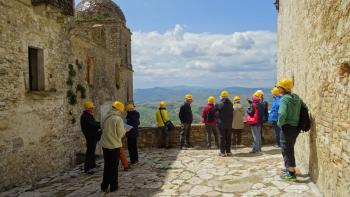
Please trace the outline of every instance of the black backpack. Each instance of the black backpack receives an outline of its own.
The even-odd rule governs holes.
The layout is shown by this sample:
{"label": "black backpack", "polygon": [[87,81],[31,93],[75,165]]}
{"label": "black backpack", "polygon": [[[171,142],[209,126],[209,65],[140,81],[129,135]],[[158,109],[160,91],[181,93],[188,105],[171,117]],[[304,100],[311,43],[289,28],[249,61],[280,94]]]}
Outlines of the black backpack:
{"label": "black backpack", "polygon": [[298,127],[300,131],[308,132],[311,128],[311,120],[307,106],[303,103],[301,104],[300,115],[299,123]]}

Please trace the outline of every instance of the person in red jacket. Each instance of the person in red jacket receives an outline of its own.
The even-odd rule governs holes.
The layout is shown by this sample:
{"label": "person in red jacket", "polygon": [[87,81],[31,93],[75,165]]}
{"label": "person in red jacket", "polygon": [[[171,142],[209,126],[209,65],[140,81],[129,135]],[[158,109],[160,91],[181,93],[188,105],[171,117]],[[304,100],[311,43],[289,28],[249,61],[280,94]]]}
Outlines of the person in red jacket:
{"label": "person in red jacket", "polygon": [[211,96],[208,99],[208,103],[204,108],[202,112],[202,121],[205,125],[207,133],[207,143],[209,150],[212,146],[211,145],[212,134],[214,135],[216,148],[219,148],[218,135],[217,122],[217,118],[215,109],[214,105],[215,101],[215,97]]}

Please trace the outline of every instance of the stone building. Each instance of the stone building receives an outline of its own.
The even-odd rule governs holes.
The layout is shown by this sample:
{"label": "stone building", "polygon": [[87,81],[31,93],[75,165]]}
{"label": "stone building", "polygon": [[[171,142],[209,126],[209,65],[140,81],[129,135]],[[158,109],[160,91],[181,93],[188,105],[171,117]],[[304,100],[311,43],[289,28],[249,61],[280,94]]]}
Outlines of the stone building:
{"label": "stone building", "polygon": [[288,77],[294,80],[295,92],[301,96],[308,106],[312,115],[313,123],[312,130],[308,133],[301,134],[297,140],[296,149],[297,164],[304,173],[310,173],[313,179],[325,196],[348,196],[350,192],[350,96],[350,85],[349,81],[350,69],[350,0],[325,1],[317,0],[304,1],[286,0],[277,0],[278,16],[278,77]]}
{"label": "stone building", "polygon": [[36,180],[41,177],[61,171],[74,165],[77,153],[84,151],[84,143],[79,124],[79,116],[82,110],[82,103],[89,98],[97,104],[96,116],[100,117],[100,106],[117,99],[126,102],[133,100],[133,72],[131,62],[131,31],[127,28],[125,17],[121,9],[110,0],[84,0],[77,6],[77,14],[74,18],[74,0],[12,0],[10,1],[0,1],[0,146],[0,190]]}

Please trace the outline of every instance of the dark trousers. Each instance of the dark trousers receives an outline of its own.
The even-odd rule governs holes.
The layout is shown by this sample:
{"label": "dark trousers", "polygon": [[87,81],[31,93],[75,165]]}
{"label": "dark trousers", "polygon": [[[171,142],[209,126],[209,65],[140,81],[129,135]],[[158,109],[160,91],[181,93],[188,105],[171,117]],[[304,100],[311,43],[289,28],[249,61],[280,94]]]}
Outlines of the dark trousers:
{"label": "dark trousers", "polygon": [[180,146],[182,147],[186,145],[188,146],[191,145],[190,142],[191,124],[186,123],[182,123],[180,134]]}
{"label": "dark trousers", "polygon": [[280,136],[281,130],[279,126],[278,126],[276,121],[274,121],[272,122],[273,126],[275,135],[276,145],[280,147],[281,145],[280,140]]}
{"label": "dark trousers", "polygon": [[263,144],[265,140],[263,133],[263,125],[265,124],[261,124],[260,129],[260,134],[262,142]]}
{"label": "dark trousers", "polygon": [[94,140],[87,140],[86,143],[87,148],[85,156],[84,168],[84,172],[88,172],[89,170],[94,168],[96,167],[95,158],[95,154],[96,146],[97,142]]}
{"label": "dark trousers", "polygon": [[220,149],[221,153],[231,153],[231,147],[232,133],[232,129],[230,128],[220,128]]}
{"label": "dark trousers", "polygon": [[218,135],[218,130],[216,124],[206,124],[205,127],[206,125],[207,139],[207,143],[208,147],[211,147],[212,133],[214,136],[215,143],[217,147],[219,146]]}
{"label": "dark trousers", "polygon": [[242,129],[232,129],[232,144],[235,145],[241,145],[242,138],[241,137]]}
{"label": "dark trousers", "polygon": [[158,127],[156,132],[157,148],[164,148],[169,147],[169,133],[167,129],[168,128],[164,126],[162,127]]}
{"label": "dark trousers", "polygon": [[280,138],[281,146],[282,150],[282,154],[284,159],[285,166],[286,168],[291,167],[296,167],[295,157],[294,152],[294,146],[297,138],[300,132],[296,126],[287,125],[283,125],[285,126],[282,126],[282,130]]}
{"label": "dark trousers", "polygon": [[127,142],[129,155],[131,163],[137,162],[138,160],[138,152],[137,141],[137,137],[127,137]]}
{"label": "dark trousers", "polygon": [[115,149],[109,149],[103,148],[104,165],[103,180],[101,187],[102,190],[107,190],[109,186],[110,188],[110,192],[114,192],[114,191],[118,190],[118,175],[119,155],[119,148]]}

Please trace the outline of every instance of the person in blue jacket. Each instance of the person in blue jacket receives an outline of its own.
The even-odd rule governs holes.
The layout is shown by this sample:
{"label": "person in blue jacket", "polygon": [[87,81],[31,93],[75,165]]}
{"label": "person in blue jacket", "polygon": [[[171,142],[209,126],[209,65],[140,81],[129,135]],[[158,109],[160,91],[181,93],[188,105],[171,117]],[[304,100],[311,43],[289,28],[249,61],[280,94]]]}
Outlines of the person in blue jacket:
{"label": "person in blue jacket", "polygon": [[129,103],[126,108],[127,110],[127,117],[126,115],[127,124],[133,127],[130,131],[126,133],[128,149],[129,153],[130,160],[131,164],[135,164],[138,163],[138,151],[137,142],[138,132],[139,134],[138,128],[140,124],[140,115],[138,111],[136,111],[135,106],[133,103]]}
{"label": "person in blue jacket", "polygon": [[278,115],[279,105],[281,97],[279,93],[279,91],[277,87],[273,88],[271,92],[273,96],[273,102],[271,110],[269,114],[268,120],[271,122],[274,129],[275,135],[276,144],[273,146],[277,147],[281,147],[280,138],[280,134],[281,128],[277,125],[278,119]]}

